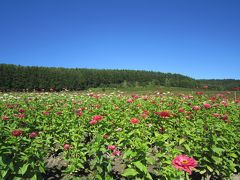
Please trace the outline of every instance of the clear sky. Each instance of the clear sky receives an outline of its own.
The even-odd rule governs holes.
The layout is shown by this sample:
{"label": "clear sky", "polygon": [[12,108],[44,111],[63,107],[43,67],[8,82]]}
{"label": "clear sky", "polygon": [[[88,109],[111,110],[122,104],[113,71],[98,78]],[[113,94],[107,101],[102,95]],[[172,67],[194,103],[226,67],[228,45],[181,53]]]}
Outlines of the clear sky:
{"label": "clear sky", "polygon": [[240,0],[235,0],[0,0],[0,63],[15,64],[37,66],[66,67],[117,69],[130,69],[149,70],[165,72],[180,73],[195,78],[231,78],[240,79]]}

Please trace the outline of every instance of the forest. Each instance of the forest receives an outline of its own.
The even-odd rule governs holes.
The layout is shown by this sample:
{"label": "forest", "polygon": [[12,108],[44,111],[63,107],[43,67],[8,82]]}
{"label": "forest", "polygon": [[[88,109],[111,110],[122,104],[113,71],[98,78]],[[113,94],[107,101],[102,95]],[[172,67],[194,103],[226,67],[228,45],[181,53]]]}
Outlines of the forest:
{"label": "forest", "polygon": [[60,91],[64,89],[73,90],[85,90],[89,88],[100,87],[116,87],[138,86],[155,85],[171,87],[200,88],[207,85],[209,89],[218,90],[239,90],[240,84],[240,80],[229,79],[219,80],[198,80],[179,74],[166,73],[150,71],[136,70],[121,70],[99,69],[75,68],[66,68],[46,67],[28,66],[24,66],[9,64],[0,64],[0,91],[21,91],[26,90],[31,91],[35,90],[39,91],[43,89],[47,91],[51,90]]}

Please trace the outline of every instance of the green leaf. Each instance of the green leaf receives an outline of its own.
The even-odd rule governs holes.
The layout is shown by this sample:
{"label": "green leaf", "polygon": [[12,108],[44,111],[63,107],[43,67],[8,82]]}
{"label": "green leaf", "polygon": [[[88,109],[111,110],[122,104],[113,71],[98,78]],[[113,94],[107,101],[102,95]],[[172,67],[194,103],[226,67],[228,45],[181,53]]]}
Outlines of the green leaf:
{"label": "green leaf", "polygon": [[221,164],[222,160],[222,158],[214,156],[212,156],[212,158],[215,162],[215,164]]}
{"label": "green leaf", "polygon": [[222,155],[221,154],[224,150],[224,149],[216,147],[214,147],[212,148],[213,152],[217,153],[218,155]]}
{"label": "green leaf", "polygon": [[128,157],[131,157],[132,158],[136,156],[137,154],[137,152],[134,152],[130,150],[129,150],[125,152],[123,157],[124,159]]}
{"label": "green leaf", "polygon": [[112,166],[110,162],[107,167],[108,172],[111,172],[112,168]]}
{"label": "green leaf", "polygon": [[45,171],[44,166],[39,166],[39,170],[41,173],[45,173]]}
{"label": "green leaf", "polygon": [[188,152],[190,152],[191,151],[189,145],[187,144],[185,144],[183,145]]}
{"label": "green leaf", "polygon": [[98,172],[101,174],[103,171],[102,167],[100,166],[98,166],[96,167]]}
{"label": "green leaf", "polygon": [[147,177],[146,175],[147,179],[153,180],[152,179],[152,175],[151,177],[150,173],[147,173]]}
{"label": "green leaf", "polygon": [[234,158],[238,158],[238,156],[234,153],[230,153],[229,155]]}
{"label": "green leaf", "polygon": [[125,177],[131,176],[135,176],[139,173],[137,171],[131,168],[127,168],[129,169],[126,169],[122,175],[123,176],[127,176]]}
{"label": "green leaf", "polygon": [[32,177],[31,178],[30,180],[37,180],[37,175],[36,174]]}
{"label": "green leaf", "polygon": [[185,139],[183,138],[182,137],[179,141],[179,145],[181,145],[184,141],[185,143]]}
{"label": "green leaf", "polygon": [[207,166],[207,169],[211,172],[213,172],[213,169],[209,166]]}
{"label": "green leaf", "polygon": [[8,170],[2,170],[4,171],[0,171],[1,173],[0,172],[0,177],[2,177],[4,179],[8,172]]}
{"label": "green leaf", "polygon": [[199,171],[200,174],[204,174],[206,171],[206,169]]}
{"label": "green leaf", "polygon": [[135,161],[137,162],[133,162],[133,163],[140,171],[145,173],[146,174],[148,172],[147,167],[140,162],[141,161]]}
{"label": "green leaf", "polygon": [[22,175],[24,175],[26,172],[28,168],[29,164],[25,164],[19,169],[19,173]]}
{"label": "green leaf", "polygon": [[155,161],[153,157],[147,157],[145,158],[148,163],[150,164],[154,164]]}

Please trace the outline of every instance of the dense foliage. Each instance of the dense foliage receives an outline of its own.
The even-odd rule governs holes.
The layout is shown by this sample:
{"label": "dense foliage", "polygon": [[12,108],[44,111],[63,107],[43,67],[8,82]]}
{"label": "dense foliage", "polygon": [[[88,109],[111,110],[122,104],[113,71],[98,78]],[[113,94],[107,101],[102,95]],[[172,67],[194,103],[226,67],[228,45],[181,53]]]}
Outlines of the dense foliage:
{"label": "dense foliage", "polygon": [[76,177],[84,179],[177,179],[184,176],[184,171],[189,172],[188,176],[193,179],[200,176],[210,176],[214,179],[229,177],[234,173],[240,173],[240,113],[239,100],[234,101],[226,99],[227,94],[219,94],[213,97],[208,97],[201,93],[195,96],[164,94],[159,94],[148,96],[125,96],[120,93],[106,95],[102,94],[56,93],[1,93],[0,98],[0,126],[1,130],[0,137],[0,179],[25,178],[40,179],[54,176],[53,178],[65,177],[69,179]]}
{"label": "dense foliage", "polygon": [[61,90],[64,88],[71,90],[79,90],[86,89],[92,87],[119,87],[147,85],[151,84],[154,85],[158,85],[178,87],[192,87],[196,86],[196,81],[188,77],[182,75],[176,74],[165,73],[145,71],[123,70],[106,70],[88,69],[58,68],[36,67],[17,66],[15,65],[0,64],[0,90],[10,90],[19,91],[25,89],[32,90],[34,89],[39,90],[41,89],[50,90],[51,88],[55,90]]}
{"label": "dense foliage", "polygon": [[26,89],[30,91],[35,90],[39,90],[44,89],[48,91],[51,89],[57,90],[58,91],[63,89],[76,90],[82,90],[94,87],[125,87],[134,86],[159,85],[169,87],[184,87],[188,88],[197,87],[202,87],[207,85],[209,89],[220,90],[231,90],[236,87],[240,87],[240,80],[195,80],[191,78],[178,74],[165,73],[148,71],[124,70],[106,70],[70,68],[58,68],[36,67],[20,66],[4,64],[0,64],[0,90],[5,91],[11,90],[12,91],[21,91]]}

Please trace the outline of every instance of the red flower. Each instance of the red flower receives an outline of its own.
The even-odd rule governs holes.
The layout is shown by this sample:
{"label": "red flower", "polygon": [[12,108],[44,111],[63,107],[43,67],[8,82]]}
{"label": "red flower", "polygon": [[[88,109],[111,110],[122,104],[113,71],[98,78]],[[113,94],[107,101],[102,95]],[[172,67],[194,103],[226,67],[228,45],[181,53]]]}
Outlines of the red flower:
{"label": "red flower", "polygon": [[215,117],[219,117],[221,115],[217,113],[213,113],[212,116]]}
{"label": "red flower", "polygon": [[172,162],[173,166],[177,169],[183,170],[189,173],[190,174],[192,173],[192,169],[193,171],[197,165],[197,161],[196,160],[185,155],[180,155],[176,157]]}
{"label": "red flower", "polygon": [[21,113],[25,112],[25,110],[21,108],[21,109],[18,110],[19,113]]}
{"label": "red flower", "polygon": [[222,115],[221,118],[223,121],[227,121],[228,120],[228,116],[226,115]]}
{"label": "red flower", "polygon": [[107,139],[109,136],[108,134],[105,134],[104,133],[103,138]]}
{"label": "red flower", "polygon": [[168,111],[163,111],[161,112],[156,112],[155,114],[159,115],[161,118],[169,118],[170,116],[170,112]]}
{"label": "red flower", "polygon": [[64,146],[64,150],[68,150],[72,147],[71,146],[70,144],[64,144],[63,148]]}
{"label": "red flower", "polygon": [[205,89],[208,89],[208,86],[206,85],[202,87]]}
{"label": "red flower", "polygon": [[148,116],[148,114],[142,113],[141,116],[142,118],[146,119]]}
{"label": "red flower", "polygon": [[97,121],[97,122],[103,119],[104,118],[100,115],[96,115],[92,117],[92,121]]}
{"label": "red flower", "polygon": [[2,118],[2,120],[7,121],[5,120],[9,120],[9,117],[5,115],[3,115]]}
{"label": "red flower", "polygon": [[92,125],[97,124],[98,121],[96,120],[92,120],[88,123]]}
{"label": "red flower", "polygon": [[197,95],[202,95],[204,93],[202,92],[196,92]]}
{"label": "red flower", "polygon": [[144,102],[145,101],[148,100],[148,97],[143,97]]}
{"label": "red flower", "polygon": [[138,124],[140,121],[136,118],[131,118],[130,122],[133,124]]}
{"label": "red flower", "polygon": [[86,94],[91,97],[94,96],[94,95],[95,94],[91,93]]}
{"label": "red flower", "polygon": [[178,112],[185,113],[185,110],[181,108],[178,110]]}
{"label": "red flower", "polygon": [[22,135],[24,133],[20,130],[19,129],[12,131],[12,136],[13,136],[17,137]]}
{"label": "red flower", "polygon": [[87,108],[83,107],[81,108],[79,108],[78,111],[83,111]]}
{"label": "red flower", "polygon": [[20,119],[25,118],[25,114],[18,114],[18,118],[22,118]]}
{"label": "red flower", "polygon": [[29,134],[29,135],[30,138],[34,138],[39,135],[38,134],[37,132],[33,132]]}
{"label": "red flower", "polygon": [[121,152],[122,151],[116,150],[115,149],[112,153],[113,156],[120,156]]}
{"label": "red flower", "polygon": [[77,111],[76,114],[78,116],[82,116],[83,114],[83,112],[81,111]]}
{"label": "red flower", "polygon": [[127,99],[126,102],[129,103],[133,103],[135,101],[131,99]]}
{"label": "red flower", "polygon": [[201,110],[200,109],[200,107],[198,106],[194,106],[191,108],[195,111]]}
{"label": "red flower", "polygon": [[132,98],[137,99],[140,97],[137,95],[132,95]]}
{"label": "red flower", "polygon": [[207,103],[206,103],[202,105],[204,106],[203,107],[207,109],[211,108],[211,105]]}
{"label": "red flower", "polygon": [[46,116],[50,114],[50,112],[46,111],[45,112],[44,110],[43,115],[47,115]]}
{"label": "red flower", "polygon": [[63,113],[59,111],[60,112],[56,112],[57,115],[61,115]]}
{"label": "red flower", "polygon": [[94,108],[98,109],[102,106],[98,104],[94,106],[96,107]]}
{"label": "red flower", "polygon": [[114,145],[110,145],[106,148],[109,150],[115,150],[116,148],[116,146]]}
{"label": "red flower", "polygon": [[165,131],[165,128],[163,127],[162,126],[159,130],[159,131],[162,135]]}

